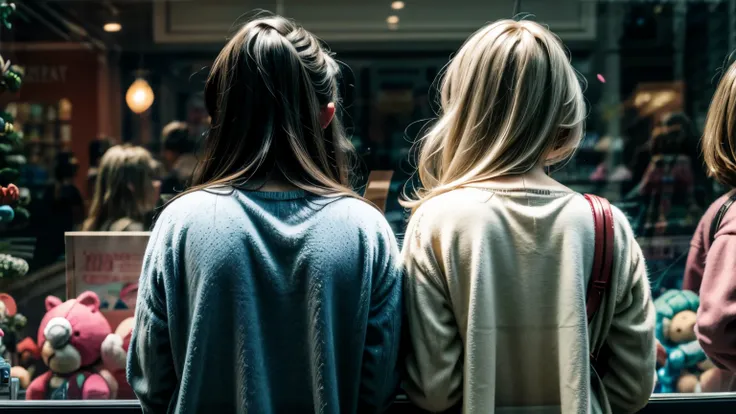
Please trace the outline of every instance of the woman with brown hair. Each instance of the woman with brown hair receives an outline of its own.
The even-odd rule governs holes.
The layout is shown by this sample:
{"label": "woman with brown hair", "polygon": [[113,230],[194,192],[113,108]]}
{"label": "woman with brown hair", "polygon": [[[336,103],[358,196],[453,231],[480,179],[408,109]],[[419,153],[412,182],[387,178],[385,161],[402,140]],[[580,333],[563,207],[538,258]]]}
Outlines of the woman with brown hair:
{"label": "woman with brown hair", "polygon": [[712,383],[704,384],[703,388],[709,390],[736,390],[736,381],[733,376],[736,370],[736,208],[731,207],[736,199],[736,144],[736,67],[734,62],[724,74],[717,88],[709,109],[702,141],[703,155],[708,173],[720,183],[732,189],[713,203],[702,217],[692,240],[682,287],[700,294],[700,303],[696,324],[696,332],[703,349],[716,366],[722,369]]}
{"label": "woman with brown hair", "polygon": [[145,412],[306,413],[380,413],[391,403],[399,380],[397,363],[401,321],[401,275],[395,238],[383,215],[351,189],[349,164],[351,147],[337,116],[339,65],[312,34],[290,20],[275,16],[253,20],[240,29],[217,56],[205,86],[206,105],[212,120],[192,187],[172,200],[159,215],[148,246],[139,285],[135,327],[130,347],[128,378]]}
{"label": "woman with brown hair", "polygon": [[148,151],[143,148],[126,144],[112,147],[102,157],[95,185],[95,190],[88,218],[84,221],[83,230],[88,231],[142,231],[148,228],[147,223],[158,200],[159,192],[159,183],[154,175],[155,163]]}

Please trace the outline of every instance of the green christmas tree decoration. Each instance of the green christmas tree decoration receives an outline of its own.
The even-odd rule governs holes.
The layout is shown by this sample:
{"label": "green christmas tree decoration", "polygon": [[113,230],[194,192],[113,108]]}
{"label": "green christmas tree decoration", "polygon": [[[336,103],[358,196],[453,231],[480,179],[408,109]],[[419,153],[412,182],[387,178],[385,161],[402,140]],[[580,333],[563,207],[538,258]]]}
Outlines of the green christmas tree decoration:
{"label": "green christmas tree decoration", "polygon": [[13,154],[5,157],[5,161],[9,168],[12,168],[17,169],[21,167],[27,163],[25,156],[17,154]]}
{"label": "green christmas tree decoration", "polygon": [[24,70],[16,65],[12,65],[5,73],[3,77],[2,83],[6,89],[12,92],[16,92],[20,89],[22,82],[22,78],[24,75]]}
{"label": "green christmas tree decoration", "polygon": [[26,209],[25,208],[20,206],[16,206],[14,209],[15,216],[14,221],[22,223],[25,223],[29,221],[30,217],[30,212]]}
{"label": "green christmas tree decoration", "polygon": [[[23,135],[21,131],[16,131],[14,125],[15,119],[8,111],[0,112],[0,229],[19,228],[28,224],[30,214],[23,206],[29,204],[28,191],[20,189],[15,185],[20,176],[19,169],[26,163],[22,143]],[[0,278],[20,277],[28,273],[28,263],[23,259],[9,254],[13,249],[12,243],[0,243]],[[16,93],[21,88],[24,74],[23,68],[4,59],[0,55],[0,93],[7,92]],[[4,25],[7,29],[11,29],[13,19],[16,15],[16,5],[7,0],[0,0],[0,24]]]}
{"label": "green christmas tree decoration", "polygon": [[13,124],[4,120],[4,119],[0,118],[0,136],[12,134],[15,130]]}
{"label": "green christmas tree decoration", "polygon": [[20,88],[22,84],[22,80],[25,74],[24,69],[17,65],[12,65],[11,61],[3,59],[0,55],[0,70],[2,74],[0,78],[0,92],[8,91],[17,92]]}
{"label": "green christmas tree decoration", "polygon": [[12,19],[16,11],[16,7],[14,3],[4,2],[0,5],[0,21],[8,30],[12,28]]}
{"label": "green christmas tree decoration", "polygon": [[19,131],[15,131],[4,136],[0,136],[0,142],[4,142],[14,146],[15,147],[19,147],[21,143],[23,135]]}
{"label": "green christmas tree decoration", "polygon": [[18,180],[19,176],[19,172],[15,169],[11,168],[4,168],[0,170],[0,186],[5,187]]}

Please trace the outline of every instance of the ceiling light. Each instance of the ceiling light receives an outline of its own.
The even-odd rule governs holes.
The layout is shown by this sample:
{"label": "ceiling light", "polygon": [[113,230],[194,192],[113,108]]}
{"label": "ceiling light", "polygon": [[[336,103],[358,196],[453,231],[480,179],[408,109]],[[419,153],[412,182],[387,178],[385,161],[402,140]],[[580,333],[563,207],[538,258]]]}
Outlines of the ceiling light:
{"label": "ceiling light", "polygon": [[131,110],[135,113],[140,114],[149,109],[153,103],[154,99],[154,94],[152,89],[146,80],[138,77],[128,90],[126,94],[126,102]]}
{"label": "ceiling light", "polygon": [[395,25],[399,23],[399,17],[395,15],[394,15],[387,17],[386,22],[390,25]]}
{"label": "ceiling light", "polygon": [[105,24],[104,23],[103,30],[107,32],[113,33],[121,31],[122,27],[120,23],[114,22],[110,22]]}
{"label": "ceiling light", "polygon": [[405,3],[402,1],[393,1],[391,4],[391,8],[394,10],[400,10],[404,8],[405,7]]}

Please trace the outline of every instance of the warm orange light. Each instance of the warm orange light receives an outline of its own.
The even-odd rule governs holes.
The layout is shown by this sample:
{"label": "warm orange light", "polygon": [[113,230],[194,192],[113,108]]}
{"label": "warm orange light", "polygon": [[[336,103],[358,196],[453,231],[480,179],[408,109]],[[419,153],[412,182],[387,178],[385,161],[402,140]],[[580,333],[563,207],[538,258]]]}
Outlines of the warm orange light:
{"label": "warm orange light", "polygon": [[404,8],[405,7],[405,3],[402,1],[393,1],[391,4],[391,8],[395,10],[400,10]]}
{"label": "warm orange light", "polygon": [[137,78],[131,85],[126,94],[126,103],[133,112],[139,114],[144,112],[150,108],[154,100],[154,93],[147,81],[141,78]]}
{"label": "warm orange light", "polygon": [[390,25],[395,25],[399,23],[399,17],[395,15],[394,15],[387,17],[386,22]]}
{"label": "warm orange light", "polygon": [[107,32],[114,33],[118,32],[122,30],[122,27],[120,23],[114,22],[110,22],[105,24],[104,23],[103,30]]}

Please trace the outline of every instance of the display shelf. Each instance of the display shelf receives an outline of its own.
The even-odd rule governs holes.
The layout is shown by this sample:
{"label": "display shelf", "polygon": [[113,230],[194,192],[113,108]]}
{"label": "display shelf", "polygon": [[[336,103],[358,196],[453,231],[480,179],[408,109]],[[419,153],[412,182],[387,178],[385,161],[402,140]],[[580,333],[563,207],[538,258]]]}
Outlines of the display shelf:
{"label": "display shelf", "polygon": [[[142,413],[139,402],[133,400],[99,401],[9,401],[0,399],[0,412],[12,414],[18,413],[86,413],[125,414],[138,414]],[[668,394],[654,395],[647,406],[638,413],[643,414],[687,414],[698,413],[721,414],[732,414],[734,406],[736,406],[736,393],[722,393],[720,394]],[[418,414],[427,412],[414,406],[401,395],[394,404],[387,410],[387,414]]]}
{"label": "display shelf", "polygon": [[[15,119],[15,128],[23,133],[24,152],[29,162],[28,168],[39,170],[34,175],[44,181],[49,181],[53,175],[57,156],[61,151],[70,150],[72,138],[72,103],[66,99],[62,99],[57,102],[51,103],[23,102],[15,102],[8,105],[6,109]],[[34,182],[21,182],[25,185],[39,184],[36,179],[31,179],[22,175],[21,180],[27,178]]]}

